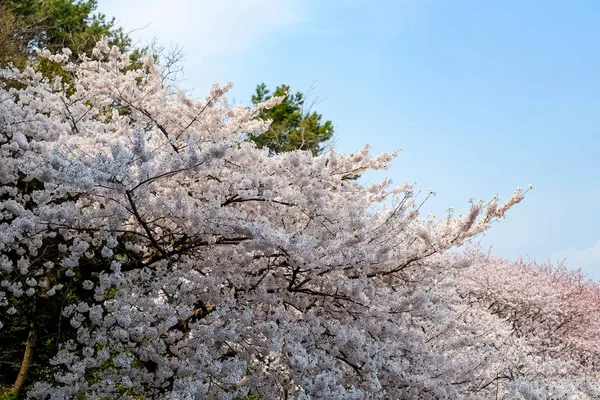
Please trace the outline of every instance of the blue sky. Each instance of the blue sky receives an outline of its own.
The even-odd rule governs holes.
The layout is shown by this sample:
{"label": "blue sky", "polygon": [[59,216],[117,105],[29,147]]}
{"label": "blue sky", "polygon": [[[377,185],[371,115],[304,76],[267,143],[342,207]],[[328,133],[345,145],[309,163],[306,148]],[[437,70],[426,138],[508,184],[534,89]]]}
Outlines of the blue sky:
{"label": "blue sky", "polygon": [[313,87],[312,98],[319,101],[315,108],[336,125],[336,150],[351,152],[369,142],[374,153],[404,149],[390,171],[365,177],[373,182],[388,175],[397,183],[418,181],[422,189],[434,188],[438,195],[426,205],[425,212],[442,215],[449,206],[465,212],[469,197],[489,199],[497,192],[506,199],[516,187],[534,183],[535,189],[481,240],[485,247],[493,245],[493,254],[511,259],[526,255],[542,261],[566,258],[569,266],[580,267],[596,278],[600,278],[600,79],[600,2],[579,0],[496,1],[436,0],[169,0],[99,0],[99,10],[115,18],[141,42],[156,37],[162,44],[177,43],[185,48],[185,75],[179,85],[198,96],[204,95],[212,83],[234,81],[233,100],[247,104],[255,86],[262,81],[271,87],[284,83],[301,92]]}

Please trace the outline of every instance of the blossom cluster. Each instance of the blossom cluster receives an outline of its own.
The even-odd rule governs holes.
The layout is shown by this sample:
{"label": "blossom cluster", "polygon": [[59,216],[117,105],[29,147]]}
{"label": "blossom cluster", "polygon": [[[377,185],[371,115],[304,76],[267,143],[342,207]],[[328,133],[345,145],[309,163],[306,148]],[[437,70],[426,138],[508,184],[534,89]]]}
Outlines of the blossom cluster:
{"label": "blossom cluster", "polygon": [[[572,327],[589,317],[590,297],[573,289],[573,282],[549,275],[531,304],[520,298],[509,269],[498,268],[496,277],[477,258],[444,253],[483,232],[524,196],[520,189],[504,204],[473,202],[466,214],[442,219],[419,217],[420,204],[410,183],[394,188],[389,180],[368,187],[352,178],[370,169],[387,169],[395,154],[371,155],[367,147],[351,155],[330,151],[322,157],[299,151],[271,156],[244,139],[265,131],[269,122],[256,119],[261,110],[277,104],[277,97],[252,109],[228,104],[227,86],[213,86],[205,99],[193,99],[164,87],[160,68],[148,57],[135,69],[127,56],[101,40],[90,57],[70,62],[70,52],[41,55],[60,65],[66,75],[46,78],[32,68],[2,70],[0,90],[0,323],[6,328],[22,311],[23,298],[42,302],[64,293],[66,285],[78,285],[91,295],[86,301],[64,302],[61,313],[77,336],[63,344],[51,362],[52,378],[38,383],[27,393],[31,399],[106,398],[297,398],[357,399],[560,398],[567,395],[593,396],[594,352],[581,327]],[[552,304],[540,301],[556,287],[562,297]],[[566,321],[577,307],[579,322]],[[523,275],[535,281],[535,272],[523,271]],[[536,315],[551,312],[550,320]],[[577,370],[582,362],[591,367]]]}

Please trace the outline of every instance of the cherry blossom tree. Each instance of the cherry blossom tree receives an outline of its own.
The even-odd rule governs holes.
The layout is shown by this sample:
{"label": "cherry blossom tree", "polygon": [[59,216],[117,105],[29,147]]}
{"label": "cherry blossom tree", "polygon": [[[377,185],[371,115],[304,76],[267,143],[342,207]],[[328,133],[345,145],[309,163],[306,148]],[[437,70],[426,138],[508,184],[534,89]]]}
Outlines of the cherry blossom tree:
{"label": "cherry blossom tree", "polygon": [[600,288],[597,282],[590,280],[579,270],[568,269],[563,263],[556,265],[521,261],[513,263],[472,251],[467,256],[471,261],[470,267],[461,271],[457,278],[460,296],[472,305],[483,306],[492,314],[504,320],[509,324],[512,336],[525,339],[535,354],[543,359],[562,359],[570,362],[570,366],[565,366],[562,373],[567,376],[575,376],[588,373],[597,378],[600,367],[599,363],[600,349],[597,339],[600,332]]}
{"label": "cherry blossom tree", "polygon": [[349,179],[370,169],[387,169],[395,154],[371,156],[367,147],[349,156],[331,150],[322,157],[299,151],[271,156],[244,139],[266,131],[269,122],[255,119],[263,110],[278,104],[278,97],[249,108],[229,106],[226,95],[230,85],[212,87],[206,99],[192,99],[163,87],[161,69],[148,57],[140,68],[131,68],[129,57],[101,40],[90,57],[71,62],[68,48],[59,54],[42,53],[69,74],[70,80],[46,79],[33,68],[2,70],[0,103],[0,329],[8,329],[19,318],[27,317],[29,334],[13,392],[22,393],[34,356],[48,303],[57,306],[74,336],[63,340],[40,380],[26,393],[32,399],[102,398],[345,399],[563,398],[567,395],[594,396],[585,373],[569,378],[575,364],[596,354],[581,352],[580,358],[559,358],[558,350],[581,351],[582,334],[572,342],[558,333],[551,341],[557,348],[535,353],[546,345],[541,334],[557,326],[538,321],[533,328],[524,321],[535,311],[525,311],[516,324],[504,310],[518,302],[489,307],[500,294],[487,292],[483,273],[466,287],[459,284],[466,271],[484,270],[469,257],[444,253],[478,235],[524,197],[520,189],[504,204],[473,202],[465,216],[419,218],[420,204],[412,183],[393,188],[389,180],[371,186]]}

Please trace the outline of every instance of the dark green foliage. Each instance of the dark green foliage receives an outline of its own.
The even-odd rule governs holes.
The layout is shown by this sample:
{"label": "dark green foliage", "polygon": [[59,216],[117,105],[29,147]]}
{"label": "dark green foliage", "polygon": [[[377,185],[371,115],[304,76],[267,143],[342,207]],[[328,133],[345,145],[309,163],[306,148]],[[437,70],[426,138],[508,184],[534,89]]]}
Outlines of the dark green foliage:
{"label": "dark green foliage", "polygon": [[28,34],[28,27],[12,13],[10,9],[0,1],[0,66],[5,65],[12,62],[15,65],[22,66],[27,58],[28,41],[26,37]]}
{"label": "dark green foliage", "polygon": [[249,138],[260,148],[268,148],[271,154],[275,154],[288,151],[299,150],[307,150],[316,155],[323,151],[323,144],[332,138],[335,129],[331,121],[322,122],[322,114],[305,110],[305,99],[303,94],[299,92],[291,94],[289,86],[281,85],[271,94],[264,83],[258,85],[252,99],[254,105],[267,100],[274,96],[284,96],[282,103],[270,109],[261,112],[259,118],[266,120],[273,120],[268,132]]}
{"label": "dark green foliage", "polygon": [[67,47],[71,49],[75,56],[82,54],[89,54],[97,41],[103,36],[107,37],[111,45],[116,45],[122,49],[126,48],[130,45],[131,41],[121,28],[116,28],[114,19],[107,20],[105,15],[94,13],[97,6],[97,0],[0,0],[0,6],[8,10],[27,29],[19,33],[21,37],[28,45],[29,57],[35,49],[47,48],[53,52],[59,51],[63,48]]}

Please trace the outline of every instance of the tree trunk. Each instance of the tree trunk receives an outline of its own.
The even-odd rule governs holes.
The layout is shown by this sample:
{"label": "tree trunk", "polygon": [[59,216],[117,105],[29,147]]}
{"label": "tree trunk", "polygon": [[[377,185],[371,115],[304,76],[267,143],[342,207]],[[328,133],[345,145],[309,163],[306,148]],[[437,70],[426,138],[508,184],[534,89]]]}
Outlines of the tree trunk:
{"label": "tree trunk", "polygon": [[37,334],[36,329],[34,324],[31,324],[30,330],[27,339],[25,351],[21,365],[20,370],[12,389],[12,392],[17,398],[24,387],[27,380],[28,373],[31,366],[33,362],[34,354],[34,349],[36,344],[37,338]]}

